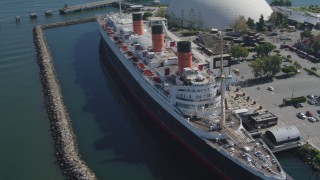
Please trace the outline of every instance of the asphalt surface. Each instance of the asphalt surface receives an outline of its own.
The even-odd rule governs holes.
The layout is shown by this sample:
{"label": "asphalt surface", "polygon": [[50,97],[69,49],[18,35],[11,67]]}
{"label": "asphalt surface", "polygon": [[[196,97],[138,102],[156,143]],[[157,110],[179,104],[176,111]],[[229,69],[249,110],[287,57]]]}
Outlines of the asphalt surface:
{"label": "asphalt surface", "polygon": [[[280,106],[284,98],[296,97],[301,96],[306,96],[311,94],[320,96],[320,78],[310,75],[302,69],[301,73],[293,77],[286,77],[278,76],[271,81],[259,82],[253,82],[250,80],[254,79],[252,72],[248,65],[251,62],[245,61],[235,65],[230,68],[240,70],[240,74],[236,75],[231,70],[231,75],[236,79],[242,90],[265,109],[268,110],[279,117],[278,125],[294,125],[299,129],[302,141],[312,143],[316,147],[320,148],[320,122],[312,123],[306,119],[302,120],[295,115],[299,112],[305,113],[310,110],[314,117],[315,116],[319,117],[319,114],[315,111],[320,110],[320,106],[314,105],[310,105],[306,102],[302,108],[296,108],[292,106],[282,107]],[[288,53],[292,54],[292,59],[296,60],[304,67],[317,67],[319,65],[300,58],[293,53],[289,51],[282,50],[281,53],[284,57]],[[275,91],[268,91],[269,86],[273,87]]]}

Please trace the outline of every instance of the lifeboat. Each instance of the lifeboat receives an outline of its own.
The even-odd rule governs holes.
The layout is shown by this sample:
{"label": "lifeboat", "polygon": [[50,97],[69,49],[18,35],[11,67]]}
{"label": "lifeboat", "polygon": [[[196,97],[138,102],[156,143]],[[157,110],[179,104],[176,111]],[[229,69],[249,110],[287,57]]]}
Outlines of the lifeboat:
{"label": "lifeboat", "polygon": [[157,77],[153,77],[153,81],[157,84],[161,84],[162,82],[162,81],[159,77],[155,76]]}
{"label": "lifeboat", "polygon": [[113,32],[113,31],[110,27],[106,27],[106,32],[109,33]]}
{"label": "lifeboat", "polygon": [[128,49],[128,48],[124,43],[123,45],[122,43],[121,48],[123,51],[127,51]]}
{"label": "lifeboat", "polygon": [[127,51],[127,55],[129,56],[133,56],[133,55],[132,51]]}
{"label": "lifeboat", "polygon": [[139,61],[139,59],[138,58],[134,56],[134,57],[131,58],[134,63],[138,63]]}
{"label": "lifeboat", "polygon": [[148,69],[144,71],[144,73],[145,75],[150,77],[154,76],[153,72],[150,70]]}
{"label": "lifeboat", "polygon": [[143,70],[146,69],[145,65],[142,63],[138,63],[138,65],[139,69]]}

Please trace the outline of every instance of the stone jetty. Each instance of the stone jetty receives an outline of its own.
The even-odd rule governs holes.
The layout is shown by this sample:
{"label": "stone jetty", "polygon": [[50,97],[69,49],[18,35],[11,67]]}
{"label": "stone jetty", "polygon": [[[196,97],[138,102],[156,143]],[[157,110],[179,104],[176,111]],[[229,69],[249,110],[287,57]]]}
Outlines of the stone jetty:
{"label": "stone jetty", "polygon": [[37,58],[40,69],[40,79],[43,87],[44,97],[44,101],[50,121],[50,125],[54,141],[56,158],[59,165],[68,179],[95,180],[96,176],[89,168],[81,158],[78,149],[76,138],[73,132],[71,121],[64,103],[56,72],[53,64],[53,60],[47,44],[44,32],[45,29],[76,24],[94,21],[94,17],[90,18],[80,19],[62,22],[40,25],[34,28],[33,31],[34,44],[37,52]]}

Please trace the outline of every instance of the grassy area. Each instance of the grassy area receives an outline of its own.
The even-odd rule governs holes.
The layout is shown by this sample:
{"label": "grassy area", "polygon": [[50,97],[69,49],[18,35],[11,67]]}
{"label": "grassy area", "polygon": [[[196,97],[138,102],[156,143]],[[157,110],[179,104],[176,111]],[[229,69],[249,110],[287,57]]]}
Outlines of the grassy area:
{"label": "grassy area", "polygon": [[311,6],[305,7],[292,7],[291,9],[302,12],[309,12],[316,13],[320,13],[320,6],[314,5],[316,6],[312,5]]}

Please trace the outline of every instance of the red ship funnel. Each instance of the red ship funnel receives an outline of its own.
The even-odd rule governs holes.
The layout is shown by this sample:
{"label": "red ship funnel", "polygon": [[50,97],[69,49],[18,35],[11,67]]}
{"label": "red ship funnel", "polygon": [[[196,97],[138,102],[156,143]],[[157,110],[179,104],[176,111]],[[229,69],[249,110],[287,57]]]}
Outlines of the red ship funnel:
{"label": "red ship funnel", "polygon": [[135,34],[142,35],[144,34],[144,30],[143,17],[142,13],[138,12],[140,13],[134,13],[132,14],[133,26],[133,30]]}
{"label": "red ship funnel", "polygon": [[164,48],[164,41],[163,26],[161,25],[153,25],[152,28],[152,37],[153,51],[156,52],[161,52]]}
{"label": "red ship funnel", "polygon": [[183,72],[183,69],[188,67],[191,68],[192,68],[192,57],[191,46],[191,42],[187,41],[181,41],[177,43],[178,55],[178,65],[179,75],[181,76]]}

